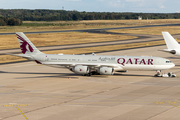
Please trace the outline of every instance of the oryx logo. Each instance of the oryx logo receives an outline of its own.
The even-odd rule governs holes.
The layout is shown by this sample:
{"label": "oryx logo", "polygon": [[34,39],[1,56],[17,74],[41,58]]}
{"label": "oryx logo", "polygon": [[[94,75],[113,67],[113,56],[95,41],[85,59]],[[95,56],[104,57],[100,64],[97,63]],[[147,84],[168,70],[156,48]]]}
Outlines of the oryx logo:
{"label": "oryx logo", "polygon": [[20,41],[20,47],[22,51],[22,52],[24,55],[27,51],[31,52],[35,51],[34,50],[29,43],[25,40],[23,39],[25,38],[23,38],[17,34],[16,34],[18,39],[22,41],[21,43]]}

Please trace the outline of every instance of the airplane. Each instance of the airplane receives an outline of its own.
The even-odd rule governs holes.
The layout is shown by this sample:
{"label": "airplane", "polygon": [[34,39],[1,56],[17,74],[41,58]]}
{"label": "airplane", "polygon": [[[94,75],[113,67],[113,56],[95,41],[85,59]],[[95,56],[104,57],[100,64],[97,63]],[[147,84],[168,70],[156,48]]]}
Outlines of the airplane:
{"label": "airplane", "polygon": [[28,60],[34,61],[38,64],[40,64],[55,67],[64,67],[70,70],[76,74],[80,74],[86,76],[95,75],[93,74],[108,75],[113,75],[115,71],[116,72],[125,72],[128,70],[140,70],[145,71],[143,70],[156,71],[157,71],[158,74],[161,70],[169,69],[175,66],[176,65],[169,60],[164,58],[159,57],[145,56],[116,56],[96,55],[95,54],[89,55],[74,55],[54,54],[47,54],[43,53],[37,49],[31,41],[27,38],[23,32],[16,32],[16,35],[18,39],[20,46],[21,50],[23,54],[17,54],[19,55],[10,54],[12,55],[25,58]]}
{"label": "airplane", "polygon": [[173,38],[169,32],[162,32],[162,34],[167,46],[167,49],[159,50],[161,51],[168,52],[177,56],[180,56],[180,44]]}

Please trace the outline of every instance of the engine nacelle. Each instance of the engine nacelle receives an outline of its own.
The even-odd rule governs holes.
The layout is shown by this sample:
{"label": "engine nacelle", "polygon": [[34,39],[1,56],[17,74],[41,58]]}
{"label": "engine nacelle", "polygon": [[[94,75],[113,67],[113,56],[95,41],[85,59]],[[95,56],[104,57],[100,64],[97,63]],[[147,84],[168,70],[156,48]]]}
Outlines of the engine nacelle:
{"label": "engine nacelle", "polygon": [[103,67],[99,68],[98,72],[103,75],[113,75],[114,73],[114,69],[110,67]]}
{"label": "engine nacelle", "polygon": [[88,74],[89,73],[89,69],[88,66],[76,65],[78,66],[76,66],[71,70],[77,74]]}
{"label": "engine nacelle", "polygon": [[172,54],[176,54],[176,51],[175,50],[171,50],[170,53]]}
{"label": "engine nacelle", "polygon": [[170,53],[175,55],[180,56],[180,50],[179,49],[177,50],[171,50]]}

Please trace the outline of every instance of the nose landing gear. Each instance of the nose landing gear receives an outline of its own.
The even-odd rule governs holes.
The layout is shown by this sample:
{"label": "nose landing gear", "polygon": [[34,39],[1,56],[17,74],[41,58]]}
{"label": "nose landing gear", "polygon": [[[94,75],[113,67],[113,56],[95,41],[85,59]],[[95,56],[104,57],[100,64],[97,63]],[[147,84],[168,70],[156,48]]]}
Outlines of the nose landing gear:
{"label": "nose landing gear", "polygon": [[161,73],[161,70],[157,70],[157,73],[153,76],[156,77],[162,77],[160,73]]}
{"label": "nose landing gear", "polygon": [[169,72],[166,74],[160,74],[161,71],[159,69],[156,74],[155,73],[154,77],[176,77],[176,74],[172,73],[173,72]]}

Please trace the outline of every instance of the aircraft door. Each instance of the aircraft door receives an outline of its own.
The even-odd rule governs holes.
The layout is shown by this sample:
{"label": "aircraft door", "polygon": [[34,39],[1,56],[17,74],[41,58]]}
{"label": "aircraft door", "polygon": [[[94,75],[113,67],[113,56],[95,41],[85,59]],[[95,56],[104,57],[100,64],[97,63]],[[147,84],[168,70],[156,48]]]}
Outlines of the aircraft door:
{"label": "aircraft door", "polygon": [[159,58],[157,61],[158,64],[161,64],[161,60]]}
{"label": "aircraft door", "polygon": [[49,59],[47,55],[45,57],[45,61],[49,61]]}
{"label": "aircraft door", "polygon": [[42,58],[42,61],[45,61],[45,56],[42,56],[41,60]]}
{"label": "aircraft door", "polygon": [[48,55],[42,57],[42,61],[49,61],[49,58],[46,56]]}
{"label": "aircraft door", "polygon": [[82,61],[82,58],[78,58],[77,61],[80,62]]}
{"label": "aircraft door", "polygon": [[155,71],[157,69],[157,65],[160,65],[161,63],[161,59],[157,59],[154,64],[154,66],[153,64]]}

